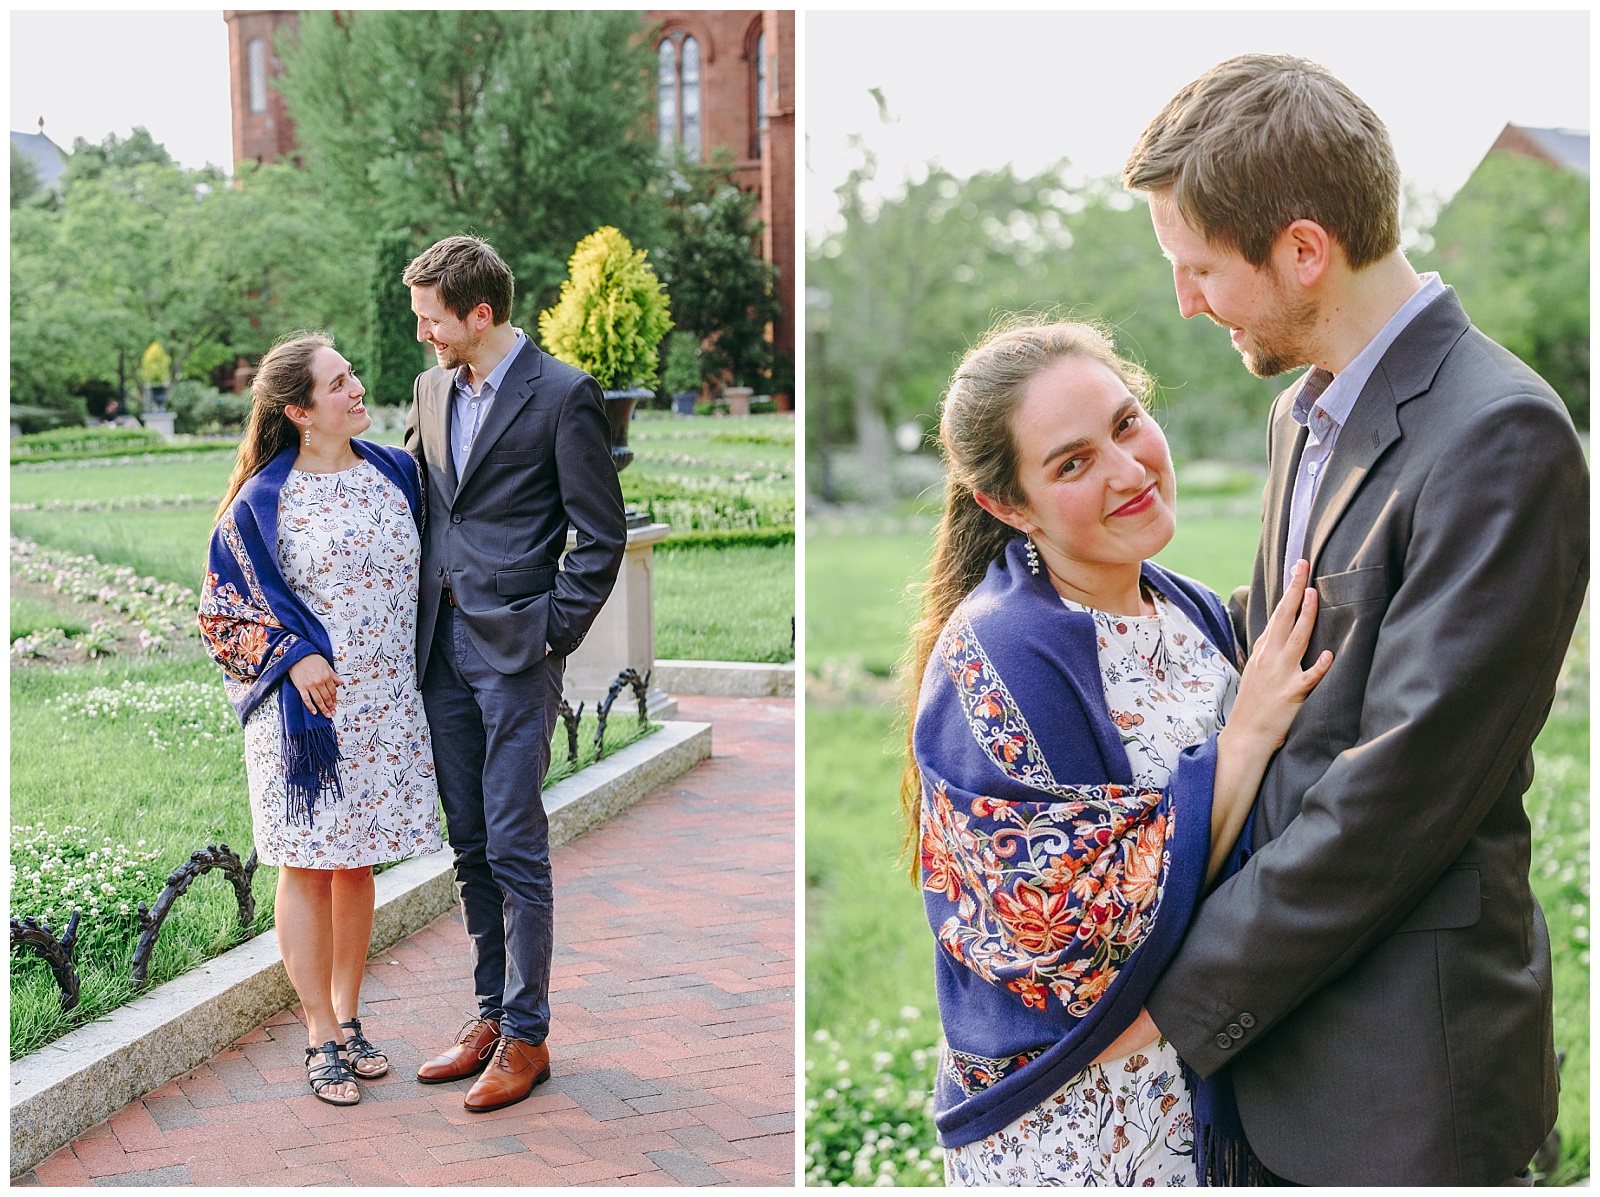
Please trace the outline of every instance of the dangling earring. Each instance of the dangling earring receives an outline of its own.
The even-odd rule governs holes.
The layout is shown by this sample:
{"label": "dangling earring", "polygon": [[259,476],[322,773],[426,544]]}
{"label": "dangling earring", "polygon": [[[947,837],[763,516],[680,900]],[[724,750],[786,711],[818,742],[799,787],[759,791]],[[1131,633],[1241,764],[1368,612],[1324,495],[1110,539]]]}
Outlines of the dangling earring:
{"label": "dangling earring", "polygon": [[1030,574],[1037,576],[1041,570],[1037,548],[1030,535],[1026,541],[1026,555]]}
{"label": "dangling earring", "polygon": [[303,447],[308,450],[310,447],[310,430],[308,425],[303,431]]}

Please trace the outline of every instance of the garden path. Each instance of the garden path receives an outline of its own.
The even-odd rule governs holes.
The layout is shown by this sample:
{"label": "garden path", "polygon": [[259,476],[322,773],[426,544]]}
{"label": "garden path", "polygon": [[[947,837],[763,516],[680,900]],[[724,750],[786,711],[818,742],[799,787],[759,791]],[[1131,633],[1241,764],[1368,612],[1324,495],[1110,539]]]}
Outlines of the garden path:
{"label": "garden path", "polygon": [[469,1082],[420,1087],[412,1078],[419,1061],[445,1048],[473,1009],[468,940],[455,912],[372,958],[364,981],[363,1028],[391,1056],[392,1073],[364,1086],[360,1105],[337,1109],[308,1094],[302,1064],[306,1033],[297,1008],[281,1013],[202,1065],[129,1105],[16,1180],[17,1184],[213,1185],[792,1185],[795,1154],[794,867],[794,700],[680,698],[680,718],[712,722],[716,755],[606,823],[554,851],[558,943],[552,986],[552,1078],[523,1103],[490,1114],[468,1115],[460,1102]]}

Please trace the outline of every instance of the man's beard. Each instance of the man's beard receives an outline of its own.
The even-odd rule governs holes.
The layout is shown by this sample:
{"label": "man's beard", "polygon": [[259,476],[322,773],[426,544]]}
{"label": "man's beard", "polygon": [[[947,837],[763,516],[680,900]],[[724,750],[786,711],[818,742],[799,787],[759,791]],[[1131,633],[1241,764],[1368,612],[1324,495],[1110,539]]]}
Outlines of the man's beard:
{"label": "man's beard", "polygon": [[[1260,379],[1273,377],[1309,363],[1313,355],[1308,335],[1315,327],[1319,317],[1319,304],[1307,296],[1291,302],[1287,297],[1287,289],[1279,283],[1275,288],[1284,303],[1268,322],[1258,325],[1247,332],[1251,345],[1240,349],[1242,360],[1247,370]],[[1235,327],[1219,321],[1229,328]]]}
{"label": "man's beard", "polygon": [[439,365],[443,368],[449,370],[457,370],[462,366],[470,363],[472,354],[479,343],[475,340],[463,344],[443,346],[444,351],[443,356],[438,359]]}

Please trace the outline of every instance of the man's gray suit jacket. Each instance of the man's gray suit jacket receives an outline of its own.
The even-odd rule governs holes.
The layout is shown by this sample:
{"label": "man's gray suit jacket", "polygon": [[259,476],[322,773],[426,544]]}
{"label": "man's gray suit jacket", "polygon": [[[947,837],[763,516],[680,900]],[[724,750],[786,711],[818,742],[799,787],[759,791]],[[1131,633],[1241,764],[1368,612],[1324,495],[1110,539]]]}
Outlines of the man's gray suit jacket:
{"label": "man's gray suit jacket", "polygon": [[[577,648],[611,591],[626,547],[625,515],[601,392],[593,377],[544,353],[529,339],[508,370],[457,479],[449,443],[454,372],[435,367],[417,377],[404,445],[417,459],[426,483],[427,512],[418,608],[418,672],[425,676],[444,585],[451,587],[462,622],[485,661],[502,674],[521,673],[551,652],[563,657]],[[576,531],[576,543],[562,563],[569,522]]]}
{"label": "man's gray suit jacket", "polygon": [[[1302,1184],[1487,1184],[1503,1182],[1526,1167],[1556,1118],[1557,1078],[1552,1039],[1551,962],[1547,928],[1529,887],[1530,827],[1521,800],[1533,777],[1531,746],[1545,719],[1587,583],[1589,475],[1565,407],[1537,374],[1471,326],[1451,288],[1402,331],[1378,365],[1344,425],[1311,511],[1305,551],[1321,603],[1306,662],[1329,648],[1335,663],[1302,708],[1261,785],[1250,860],[1204,900],[1180,950],[1146,1004],[1159,1029],[1204,1077],[1229,1064],[1247,1140],[1277,1175]],[[1291,483],[1306,431],[1290,418],[1291,387],[1272,409],[1263,535],[1243,616],[1253,644],[1281,594]]]}

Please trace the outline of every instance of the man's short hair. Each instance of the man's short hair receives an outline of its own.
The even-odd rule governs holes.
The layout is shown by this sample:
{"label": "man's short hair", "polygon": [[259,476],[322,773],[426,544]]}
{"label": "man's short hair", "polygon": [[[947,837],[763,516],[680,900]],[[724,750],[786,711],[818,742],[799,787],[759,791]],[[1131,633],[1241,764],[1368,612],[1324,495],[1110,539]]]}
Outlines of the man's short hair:
{"label": "man's short hair", "polygon": [[1257,269],[1265,265],[1278,235],[1295,219],[1313,219],[1339,242],[1352,269],[1359,270],[1390,254],[1399,244],[1400,173],[1387,129],[1366,104],[1322,66],[1305,59],[1283,55],[1248,54],[1222,62],[1179,91],[1143,132],[1124,169],[1123,182],[1131,191],[1171,191],[1182,218],[1211,243],[1234,249]]}
{"label": "man's short hair", "polygon": [[459,319],[463,319],[482,302],[490,305],[494,325],[509,322],[514,292],[514,278],[508,266],[486,241],[473,236],[457,235],[439,241],[410,262],[401,279],[406,286],[436,287],[443,306]]}

